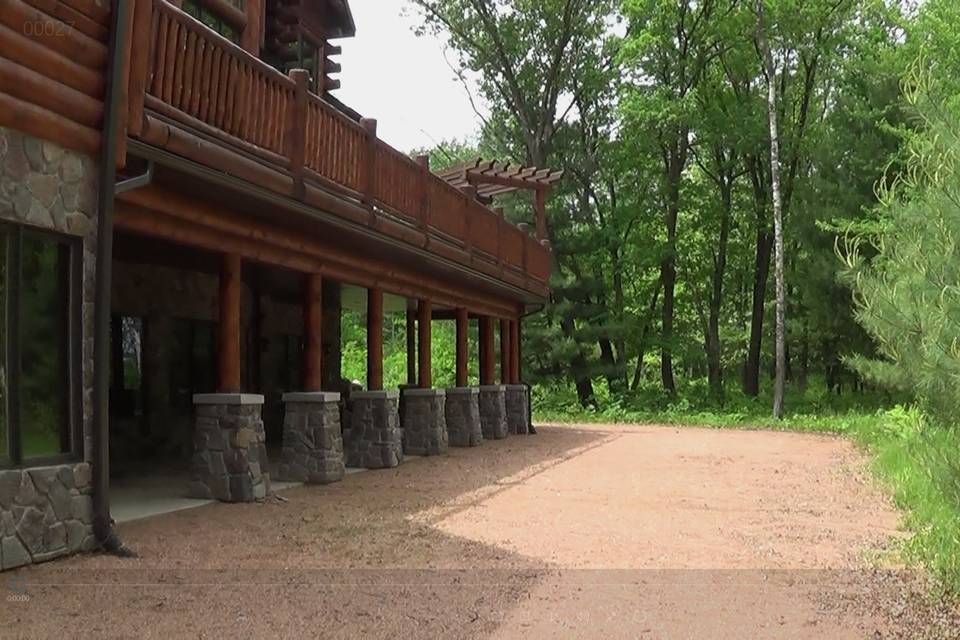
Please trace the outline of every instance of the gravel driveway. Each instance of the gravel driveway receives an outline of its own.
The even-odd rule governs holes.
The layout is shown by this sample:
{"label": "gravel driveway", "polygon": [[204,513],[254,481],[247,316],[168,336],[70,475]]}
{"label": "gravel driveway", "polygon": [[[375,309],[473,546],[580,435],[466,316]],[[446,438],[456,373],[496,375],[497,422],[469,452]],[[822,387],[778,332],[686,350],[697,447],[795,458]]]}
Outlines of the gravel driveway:
{"label": "gravel driveway", "polygon": [[[335,486],[295,488],[259,504],[210,506],[120,525],[119,534],[141,557],[132,561],[98,555],[77,557],[1,575],[10,596],[0,600],[0,637],[193,638],[274,637],[695,638],[849,638],[908,637],[923,633],[935,615],[914,605],[913,578],[888,566],[890,540],[897,536],[898,514],[864,471],[864,459],[848,441],[833,437],[770,432],[627,426],[558,426],[540,428],[540,435],[484,443],[480,448],[451,450],[450,456],[410,460],[398,469],[354,474]],[[891,613],[894,601],[911,611]]]}

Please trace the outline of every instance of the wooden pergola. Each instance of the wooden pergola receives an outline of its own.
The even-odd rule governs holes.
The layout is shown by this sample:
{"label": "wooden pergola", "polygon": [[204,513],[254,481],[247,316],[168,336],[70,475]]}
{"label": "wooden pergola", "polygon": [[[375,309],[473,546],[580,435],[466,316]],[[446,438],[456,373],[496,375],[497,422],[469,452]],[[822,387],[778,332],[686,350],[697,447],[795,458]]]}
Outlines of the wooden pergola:
{"label": "wooden pergola", "polygon": [[495,161],[489,161],[479,158],[477,160],[468,162],[437,172],[437,176],[460,190],[475,190],[477,198],[488,201],[497,196],[520,190],[534,191],[535,196],[534,204],[537,239],[547,239],[546,210],[546,197],[553,185],[563,177],[564,171]]}

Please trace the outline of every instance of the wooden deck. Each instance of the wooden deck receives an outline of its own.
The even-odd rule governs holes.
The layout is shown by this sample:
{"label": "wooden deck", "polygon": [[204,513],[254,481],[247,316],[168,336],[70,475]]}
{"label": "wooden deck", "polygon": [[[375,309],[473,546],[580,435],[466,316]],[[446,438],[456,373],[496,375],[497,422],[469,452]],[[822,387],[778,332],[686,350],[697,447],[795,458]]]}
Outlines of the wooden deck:
{"label": "wooden deck", "polygon": [[430,172],[428,168],[376,138],[376,121],[355,122],[308,90],[305,73],[295,71],[286,76],[209,29],[165,0],[136,0],[129,27],[133,43],[126,76],[126,137],[121,143],[121,162],[125,156],[127,140],[136,140],[218,170],[262,188],[366,226],[402,244],[428,251],[542,297],[546,294],[552,259],[548,245],[508,222],[498,213]]}

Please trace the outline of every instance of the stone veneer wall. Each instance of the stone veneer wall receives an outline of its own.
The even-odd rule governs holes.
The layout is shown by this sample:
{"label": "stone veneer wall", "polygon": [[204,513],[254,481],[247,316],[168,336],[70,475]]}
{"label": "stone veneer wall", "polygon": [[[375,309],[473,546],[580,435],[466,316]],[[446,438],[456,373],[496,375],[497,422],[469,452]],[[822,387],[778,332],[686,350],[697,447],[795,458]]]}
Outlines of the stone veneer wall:
{"label": "stone veneer wall", "polygon": [[[86,462],[92,459],[93,313],[95,279],[96,231],[98,167],[96,159],[8,128],[0,127],[0,219],[82,238],[83,244],[82,311],[82,376],[81,385],[83,440],[76,447]],[[92,528],[91,469],[85,461],[49,467],[0,470],[0,568],[5,569],[46,560],[94,547]]]}
{"label": "stone veneer wall", "polygon": [[395,467],[403,461],[402,434],[399,424],[399,391],[365,391],[352,393],[349,401],[351,416],[350,428],[344,431],[345,458],[347,467],[375,469]]}
{"label": "stone veneer wall", "polygon": [[281,458],[278,475],[278,480],[316,484],[326,484],[342,480],[345,473],[343,442],[340,419],[340,395],[336,393],[289,393],[284,396],[285,412]]}
{"label": "stone veneer wall", "polygon": [[482,433],[483,438],[487,440],[504,439],[509,435],[507,420],[506,395],[506,387],[501,385],[479,386],[479,409]]}
{"label": "stone veneer wall", "polygon": [[506,406],[508,430],[513,434],[529,434],[529,397],[528,388],[524,385],[506,385],[506,392],[505,401]]}
{"label": "stone veneer wall", "polygon": [[411,389],[401,390],[401,412],[403,428],[403,450],[405,454],[423,456],[441,455],[447,452],[449,443],[445,414],[445,391],[441,389]]}
{"label": "stone veneer wall", "polygon": [[479,390],[475,387],[446,389],[445,418],[448,435],[449,446],[456,447],[472,447],[481,444],[483,440],[479,408]]}
{"label": "stone veneer wall", "polygon": [[71,553],[92,550],[95,546],[92,528],[93,519],[91,469],[88,463],[80,463],[18,470],[7,470],[0,472],[0,570],[12,569],[23,565],[47,560]]}
{"label": "stone veneer wall", "polygon": [[225,502],[251,502],[270,495],[270,480],[263,422],[261,416],[263,396],[244,396],[240,394],[208,394],[195,397],[196,422],[194,436],[194,451],[191,470],[190,496],[201,499],[214,499]]}

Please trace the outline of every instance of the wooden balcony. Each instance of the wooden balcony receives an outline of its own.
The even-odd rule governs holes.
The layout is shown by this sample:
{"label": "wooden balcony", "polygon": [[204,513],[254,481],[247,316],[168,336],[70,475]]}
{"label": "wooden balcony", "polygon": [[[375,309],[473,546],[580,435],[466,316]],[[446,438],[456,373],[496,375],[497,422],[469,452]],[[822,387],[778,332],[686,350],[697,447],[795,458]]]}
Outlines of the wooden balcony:
{"label": "wooden balcony", "polygon": [[288,78],[164,0],[136,0],[132,18],[133,48],[128,65],[126,125],[129,139],[146,143],[375,230],[396,241],[454,261],[542,297],[546,293],[552,262],[549,246],[472,197],[431,173],[429,169],[378,139],[374,120],[355,122],[308,90],[305,72],[293,71]]}

